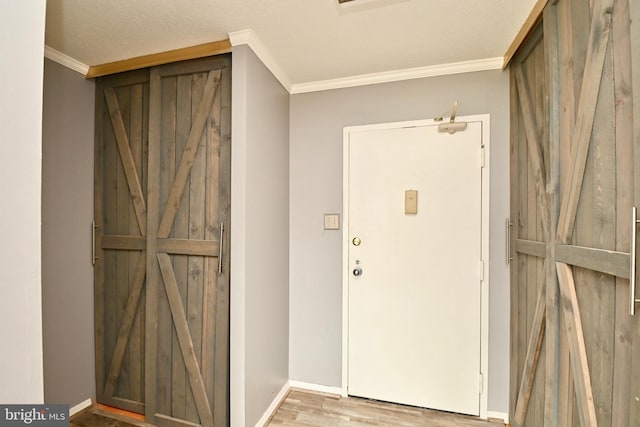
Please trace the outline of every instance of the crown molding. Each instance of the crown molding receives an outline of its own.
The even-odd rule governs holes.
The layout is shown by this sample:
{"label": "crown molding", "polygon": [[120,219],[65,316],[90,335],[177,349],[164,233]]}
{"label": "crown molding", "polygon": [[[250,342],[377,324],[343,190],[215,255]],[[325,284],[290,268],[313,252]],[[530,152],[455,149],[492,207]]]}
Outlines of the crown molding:
{"label": "crown molding", "polygon": [[89,66],[54,49],[49,46],[45,45],[44,53],[44,57],[49,59],[55,62],[81,74],[84,76],[89,71]]}
{"label": "crown molding", "polygon": [[292,94],[297,94],[327,90],[383,83],[438,76],[490,70],[502,69],[503,61],[503,57],[492,58],[429,66],[405,69],[340,78],[306,83],[294,84],[289,92]]}
{"label": "crown molding", "polygon": [[[248,45],[269,70],[290,94],[297,94],[383,83],[462,73],[502,69],[504,61],[503,57],[491,58],[430,66],[405,69],[311,82],[292,84],[289,77],[255,33],[249,29],[229,33],[229,39],[231,46]],[[89,71],[89,66],[50,47],[45,45],[44,56],[49,59],[81,74],[86,76]]]}
{"label": "crown molding", "polygon": [[232,47],[243,45],[248,45],[270,71],[288,92],[291,93],[292,85],[288,76],[278,62],[274,58],[262,42],[257,36],[253,30],[248,29],[238,31],[229,33],[229,37]]}
{"label": "crown molding", "polygon": [[247,45],[251,48],[265,65],[275,76],[290,94],[296,94],[359,86],[446,75],[491,70],[502,69],[504,58],[499,57],[430,66],[405,69],[326,80],[303,83],[292,84],[288,76],[280,65],[274,58],[252,29],[247,29],[229,33],[229,39],[232,46]]}

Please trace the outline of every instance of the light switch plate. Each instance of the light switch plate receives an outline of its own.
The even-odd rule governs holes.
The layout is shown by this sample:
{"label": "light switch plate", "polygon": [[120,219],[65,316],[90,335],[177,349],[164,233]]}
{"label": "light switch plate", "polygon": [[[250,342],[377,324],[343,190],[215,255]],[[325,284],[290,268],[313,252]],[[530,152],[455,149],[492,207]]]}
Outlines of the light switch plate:
{"label": "light switch plate", "polygon": [[340,214],[324,214],[324,229],[327,230],[339,230],[340,228]]}

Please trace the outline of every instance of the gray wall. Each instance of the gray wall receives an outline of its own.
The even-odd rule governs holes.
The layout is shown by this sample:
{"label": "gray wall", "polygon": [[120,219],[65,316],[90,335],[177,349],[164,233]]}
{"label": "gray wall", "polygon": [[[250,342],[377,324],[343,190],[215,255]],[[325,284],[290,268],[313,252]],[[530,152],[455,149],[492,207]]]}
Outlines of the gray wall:
{"label": "gray wall", "polygon": [[248,47],[241,46],[233,48],[232,103],[232,224],[231,269],[231,426],[255,425],[288,379],[289,351],[289,94]]}
{"label": "gray wall", "polygon": [[295,95],[291,98],[290,208],[290,379],[334,387],[341,387],[342,247],[341,232],[323,230],[323,213],[342,212],[342,132],[344,126],[432,118],[442,114],[457,100],[460,104],[459,115],[491,113],[490,162],[490,306],[488,411],[508,412],[509,380],[509,275],[505,264],[504,223],[509,213],[509,91],[508,74],[500,71],[486,71]]}
{"label": "gray wall", "polygon": [[43,126],[42,260],[42,275],[44,367],[44,390],[46,403],[66,403],[73,406],[95,395],[93,292],[93,269],[90,261],[91,251],[90,225],[93,217],[93,150],[94,128],[94,82],[86,79],[80,74],[49,60],[45,60],[44,77]]}
{"label": "gray wall", "polygon": [[10,0],[0,2],[0,114],[0,222],[0,330],[0,402],[5,404],[18,403],[41,403],[43,399],[41,288],[41,163],[43,56],[46,0],[23,1]]}

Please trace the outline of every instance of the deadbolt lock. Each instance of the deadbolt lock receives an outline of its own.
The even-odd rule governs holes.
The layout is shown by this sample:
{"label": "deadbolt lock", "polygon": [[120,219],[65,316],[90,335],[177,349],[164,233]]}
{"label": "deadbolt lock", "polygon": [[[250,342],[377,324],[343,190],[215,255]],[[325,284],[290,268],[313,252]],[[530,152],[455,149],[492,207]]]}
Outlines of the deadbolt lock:
{"label": "deadbolt lock", "polygon": [[353,275],[357,277],[362,275],[362,268],[360,267],[356,267],[353,271]]}
{"label": "deadbolt lock", "polygon": [[358,237],[354,237],[352,240],[352,244],[355,246],[360,246],[361,242],[361,239]]}

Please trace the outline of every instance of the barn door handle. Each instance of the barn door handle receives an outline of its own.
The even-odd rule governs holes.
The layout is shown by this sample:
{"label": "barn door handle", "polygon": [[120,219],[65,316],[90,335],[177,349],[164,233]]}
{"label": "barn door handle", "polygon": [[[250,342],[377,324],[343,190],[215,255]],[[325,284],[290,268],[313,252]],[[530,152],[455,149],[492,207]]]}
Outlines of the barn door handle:
{"label": "barn door handle", "polygon": [[513,225],[509,218],[507,218],[506,221],[506,264],[509,265],[512,260],[511,253],[511,233],[512,225]]}
{"label": "barn door handle", "polygon": [[638,219],[637,218],[637,207],[633,206],[632,209],[632,224],[631,237],[630,260],[630,282],[629,286],[630,296],[630,310],[629,312],[631,316],[635,316],[635,304],[640,302],[640,299],[636,298],[636,252],[637,230]]}
{"label": "barn door handle", "polygon": [[96,221],[92,221],[92,265],[94,265],[95,267],[96,262],[99,258],[96,255],[96,230],[100,228],[95,222]]}
{"label": "barn door handle", "polygon": [[220,224],[219,249],[218,264],[218,274],[221,274],[223,269],[223,264],[222,260],[223,256],[224,238],[224,224],[222,221]]}

